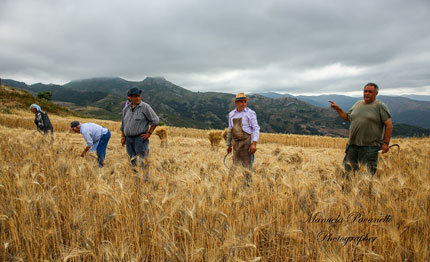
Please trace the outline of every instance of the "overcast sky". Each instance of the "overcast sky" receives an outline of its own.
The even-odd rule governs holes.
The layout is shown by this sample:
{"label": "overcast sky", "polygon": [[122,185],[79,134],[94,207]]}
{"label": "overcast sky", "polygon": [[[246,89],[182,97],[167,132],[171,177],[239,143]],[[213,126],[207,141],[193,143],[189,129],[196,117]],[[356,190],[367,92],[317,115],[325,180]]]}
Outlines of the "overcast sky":
{"label": "overcast sky", "polygon": [[332,93],[352,95],[360,94],[365,83],[372,81],[380,85],[380,94],[430,94],[430,0],[247,0],[153,0],[0,0],[0,77],[13,79],[31,84],[37,82],[63,84],[72,80],[96,77],[118,76],[127,80],[140,81],[147,76],[162,76],[174,83],[192,91],[249,92],[263,92],[270,91],[294,94],[325,94]]}

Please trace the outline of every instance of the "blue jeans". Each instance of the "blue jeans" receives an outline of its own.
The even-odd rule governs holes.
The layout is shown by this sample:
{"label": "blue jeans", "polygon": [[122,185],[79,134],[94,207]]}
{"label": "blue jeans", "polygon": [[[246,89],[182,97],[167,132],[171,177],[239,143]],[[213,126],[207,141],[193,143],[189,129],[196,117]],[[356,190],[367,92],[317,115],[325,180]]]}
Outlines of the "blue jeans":
{"label": "blue jeans", "polygon": [[98,159],[98,165],[100,168],[104,166],[104,161],[106,154],[106,149],[111,136],[111,134],[109,130],[108,131],[108,132],[100,138],[99,143],[96,150],[97,155]]}
{"label": "blue jeans", "polygon": [[251,171],[253,171],[253,167],[254,159],[255,154],[254,154],[252,155],[251,156]]}
{"label": "blue jeans", "polygon": [[[139,136],[127,136],[126,139],[126,149],[129,156],[130,156],[131,162],[132,167],[135,167],[137,164],[137,159],[142,169],[146,168],[143,162],[143,159],[148,157],[149,155],[149,140],[146,140]],[[149,178],[149,174],[148,169],[145,175],[145,179]]]}

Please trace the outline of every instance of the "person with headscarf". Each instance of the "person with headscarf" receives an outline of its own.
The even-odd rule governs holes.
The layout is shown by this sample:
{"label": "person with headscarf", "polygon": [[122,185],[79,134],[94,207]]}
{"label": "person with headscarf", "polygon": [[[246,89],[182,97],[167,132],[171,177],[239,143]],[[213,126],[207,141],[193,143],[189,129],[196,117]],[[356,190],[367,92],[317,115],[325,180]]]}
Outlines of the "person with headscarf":
{"label": "person with headscarf", "polygon": [[39,105],[35,104],[33,104],[30,106],[30,110],[34,113],[35,113],[35,118],[34,122],[36,126],[38,131],[45,133],[43,134],[48,134],[48,132],[53,133],[53,127],[46,112],[42,111],[42,110]]}

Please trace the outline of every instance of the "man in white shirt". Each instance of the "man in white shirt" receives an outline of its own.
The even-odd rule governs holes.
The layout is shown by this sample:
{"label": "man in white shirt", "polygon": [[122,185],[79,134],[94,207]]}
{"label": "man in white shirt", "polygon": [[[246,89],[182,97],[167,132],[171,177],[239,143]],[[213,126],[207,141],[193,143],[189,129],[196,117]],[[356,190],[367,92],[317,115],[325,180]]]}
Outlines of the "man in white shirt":
{"label": "man in white shirt", "polygon": [[71,130],[76,133],[81,133],[86,141],[87,145],[83,152],[81,153],[81,157],[84,157],[89,150],[96,151],[98,159],[98,165],[101,169],[104,165],[104,160],[106,155],[106,151],[107,145],[111,136],[110,131],[106,128],[101,126],[94,123],[85,123],[81,124],[77,121],[73,121],[71,124]]}
{"label": "man in white shirt", "polygon": [[233,147],[233,160],[234,164],[244,166],[245,168],[252,169],[253,162],[260,133],[260,128],[258,124],[256,112],[247,107],[247,101],[249,100],[244,93],[238,93],[235,99],[236,109],[230,112],[228,126],[229,131],[227,135],[227,152],[231,152]]}

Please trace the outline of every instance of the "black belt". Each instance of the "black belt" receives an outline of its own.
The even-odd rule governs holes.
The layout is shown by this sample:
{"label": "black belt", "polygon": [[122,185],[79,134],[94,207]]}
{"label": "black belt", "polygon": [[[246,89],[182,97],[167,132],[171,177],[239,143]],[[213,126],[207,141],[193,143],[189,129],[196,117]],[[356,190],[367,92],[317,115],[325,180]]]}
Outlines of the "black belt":
{"label": "black belt", "polygon": [[141,135],[146,133],[147,132],[143,132],[139,134],[134,136],[127,136],[125,137],[129,137],[133,138],[141,136]]}

